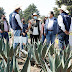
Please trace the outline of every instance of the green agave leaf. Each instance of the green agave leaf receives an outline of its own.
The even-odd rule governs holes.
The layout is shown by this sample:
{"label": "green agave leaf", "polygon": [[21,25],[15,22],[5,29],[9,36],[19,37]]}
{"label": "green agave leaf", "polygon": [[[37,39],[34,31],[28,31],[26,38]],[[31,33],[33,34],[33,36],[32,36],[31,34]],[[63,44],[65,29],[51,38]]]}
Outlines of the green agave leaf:
{"label": "green agave leaf", "polygon": [[2,51],[2,38],[0,38],[0,54]]}
{"label": "green agave leaf", "polygon": [[50,45],[52,46],[49,47],[49,51],[52,56],[54,53],[54,43]]}
{"label": "green agave leaf", "polygon": [[37,62],[38,65],[40,63],[39,56],[38,49],[37,51],[35,47],[34,49],[35,55]]}
{"label": "green agave leaf", "polygon": [[72,56],[68,58],[65,64],[64,71],[66,71],[67,70],[70,59],[72,59]]}
{"label": "green agave leaf", "polygon": [[[22,72],[30,72],[30,53],[29,53],[26,61],[24,65],[22,70],[20,71]],[[29,68],[29,71],[28,70]]]}
{"label": "green agave leaf", "polygon": [[68,45],[66,49],[65,47],[64,54],[64,64],[68,58],[70,54],[70,45]]}
{"label": "green agave leaf", "polygon": [[13,57],[10,64],[10,72],[12,72],[13,68]]}
{"label": "green agave leaf", "polygon": [[45,63],[40,57],[40,61],[42,69],[44,72],[47,72],[45,64]]}
{"label": "green agave leaf", "polygon": [[55,70],[57,70],[57,68],[59,65],[61,61],[60,62],[60,58],[58,54],[56,54],[55,57]]}
{"label": "green agave leaf", "polygon": [[14,55],[13,58],[13,68],[14,72],[19,72],[18,63]]}
{"label": "green agave leaf", "polygon": [[46,61],[45,64],[47,72],[52,72],[49,68],[47,64],[46,65]]}
{"label": "green agave leaf", "polygon": [[42,50],[41,57],[44,58],[48,48],[47,49],[47,45],[45,44]]}
{"label": "green agave leaf", "polygon": [[64,60],[64,56],[62,56],[62,61],[61,59],[62,65],[63,69],[65,67]]}
{"label": "green agave leaf", "polygon": [[67,70],[67,72],[70,72],[72,68],[72,64]]}
{"label": "green agave leaf", "polygon": [[40,55],[42,48],[42,44],[40,43],[38,47],[38,52]]}
{"label": "green agave leaf", "polygon": [[63,69],[61,61],[57,69],[56,68],[56,72],[64,72]]}
{"label": "green agave leaf", "polygon": [[55,72],[55,58],[54,58],[49,54],[51,53],[48,54],[49,58],[50,68],[52,72]]}

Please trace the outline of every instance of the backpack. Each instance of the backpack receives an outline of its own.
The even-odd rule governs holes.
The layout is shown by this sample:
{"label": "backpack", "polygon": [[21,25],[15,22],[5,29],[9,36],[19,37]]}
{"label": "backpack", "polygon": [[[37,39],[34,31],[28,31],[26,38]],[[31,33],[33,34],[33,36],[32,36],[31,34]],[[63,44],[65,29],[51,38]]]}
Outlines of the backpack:
{"label": "backpack", "polygon": [[61,14],[62,18],[63,18],[63,22],[65,26],[65,28],[68,32],[69,31],[71,23],[71,16],[67,14]]}
{"label": "backpack", "polygon": [[[64,25],[65,25],[65,28],[68,32],[70,30],[71,20],[71,16],[66,13],[61,13],[60,15],[62,16]],[[58,24],[58,34],[64,31],[61,30],[61,28]]]}

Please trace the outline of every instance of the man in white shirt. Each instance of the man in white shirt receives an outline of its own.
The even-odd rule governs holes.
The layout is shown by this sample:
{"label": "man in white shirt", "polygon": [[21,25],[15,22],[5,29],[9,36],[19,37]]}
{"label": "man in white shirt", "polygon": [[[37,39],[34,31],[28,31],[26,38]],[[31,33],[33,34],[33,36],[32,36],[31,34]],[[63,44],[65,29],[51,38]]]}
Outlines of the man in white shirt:
{"label": "man in white shirt", "polygon": [[51,40],[51,44],[54,43],[57,32],[57,20],[54,16],[54,15],[53,11],[50,11],[48,15],[49,18],[46,20],[46,23],[44,29],[44,35],[46,36],[46,40],[49,47],[49,45]]}
{"label": "man in white shirt", "polygon": [[[12,27],[14,35],[15,36],[20,36],[21,31],[23,28],[23,26],[20,19],[19,11],[21,10],[20,6],[17,6],[12,14],[12,20],[11,18]],[[17,44],[18,43],[14,43],[13,46],[14,50],[16,48]]]}
{"label": "man in white shirt", "polygon": [[[59,48],[64,49],[65,48],[65,45],[67,46],[69,44],[69,30],[70,30],[70,25],[71,25],[71,17],[68,15],[67,7],[64,5],[61,6],[61,8],[60,8],[60,15],[58,16],[58,26],[59,26],[59,29],[58,28]],[[64,44],[66,44],[64,45]]]}

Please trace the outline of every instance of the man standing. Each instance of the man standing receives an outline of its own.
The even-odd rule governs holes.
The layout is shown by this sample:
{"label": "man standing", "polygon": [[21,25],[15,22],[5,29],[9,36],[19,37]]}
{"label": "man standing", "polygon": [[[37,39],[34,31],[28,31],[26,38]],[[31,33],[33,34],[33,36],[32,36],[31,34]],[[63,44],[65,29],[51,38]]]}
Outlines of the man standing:
{"label": "man standing", "polygon": [[46,20],[46,23],[44,29],[44,34],[46,37],[48,47],[50,43],[51,40],[51,44],[54,43],[56,37],[57,31],[57,20],[54,16],[54,15],[53,11],[50,11],[48,15],[49,18]]}
{"label": "man standing", "polygon": [[[26,43],[27,45],[28,40],[27,36],[28,28],[28,24],[25,24],[25,20],[22,21],[23,25],[22,33],[22,37],[26,37],[27,38]],[[22,48],[23,50],[23,46],[22,44]]]}
{"label": "man standing", "polygon": [[2,23],[0,31],[1,33],[2,39],[3,37],[8,40],[6,41],[9,41],[8,33],[9,31],[9,25],[4,15],[2,17]]}
{"label": "man standing", "polygon": [[67,46],[69,43],[69,33],[71,21],[71,18],[68,14],[67,7],[64,5],[63,4],[59,10],[60,10],[60,15],[58,17],[58,25],[59,27],[58,32],[59,44],[59,48],[64,49],[65,48],[64,44]]}
{"label": "man standing", "polygon": [[[38,16],[35,12],[33,15],[33,18],[30,22],[29,26],[31,37],[32,38],[33,36],[33,42],[36,41],[34,42],[38,42],[39,39],[41,34],[41,21],[38,20]],[[32,44],[32,40],[31,38],[31,42]]]}
{"label": "man standing", "polygon": [[[21,30],[23,29],[22,24],[20,18],[19,11],[21,10],[20,7],[21,6],[17,6],[12,14],[12,18],[11,23],[12,21],[12,27],[14,35],[15,36],[20,36]],[[16,48],[17,44],[18,43],[14,43],[13,46],[14,50]]]}

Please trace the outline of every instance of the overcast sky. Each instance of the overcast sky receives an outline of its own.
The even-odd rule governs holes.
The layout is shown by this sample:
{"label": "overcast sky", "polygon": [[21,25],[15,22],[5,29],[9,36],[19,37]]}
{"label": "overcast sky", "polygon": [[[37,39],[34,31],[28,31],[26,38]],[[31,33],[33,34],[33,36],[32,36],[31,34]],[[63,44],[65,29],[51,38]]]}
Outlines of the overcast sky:
{"label": "overcast sky", "polygon": [[7,18],[8,18],[9,14],[13,11],[15,6],[18,4],[22,6],[22,10],[25,10],[30,4],[34,3],[37,7],[40,12],[40,15],[47,15],[49,11],[53,10],[53,7],[56,7],[55,2],[55,0],[0,0],[0,7],[3,7],[5,10]]}

